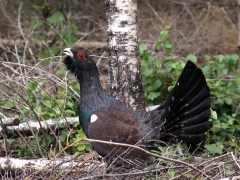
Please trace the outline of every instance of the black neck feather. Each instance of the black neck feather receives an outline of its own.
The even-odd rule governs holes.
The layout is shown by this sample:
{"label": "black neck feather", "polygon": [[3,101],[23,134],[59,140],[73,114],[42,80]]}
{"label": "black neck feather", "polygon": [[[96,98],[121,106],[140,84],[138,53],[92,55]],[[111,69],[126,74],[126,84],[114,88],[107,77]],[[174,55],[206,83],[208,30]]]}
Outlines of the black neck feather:
{"label": "black neck feather", "polygon": [[103,89],[100,82],[99,77],[99,73],[97,67],[96,67],[89,70],[81,71],[76,73],[80,86],[80,111],[87,112],[91,111],[95,111],[101,108],[107,107],[111,104],[116,104],[120,103],[112,97],[107,94],[106,93]]}

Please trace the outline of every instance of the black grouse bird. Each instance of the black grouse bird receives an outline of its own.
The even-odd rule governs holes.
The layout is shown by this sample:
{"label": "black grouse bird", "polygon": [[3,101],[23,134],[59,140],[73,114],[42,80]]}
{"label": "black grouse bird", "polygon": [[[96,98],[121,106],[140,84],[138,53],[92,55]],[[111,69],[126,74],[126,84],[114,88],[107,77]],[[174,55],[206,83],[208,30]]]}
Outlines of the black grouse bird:
{"label": "black grouse bird", "polygon": [[[210,113],[210,93],[204,76],[201,70],[192,62],[188,61],[182,73],[175,86],[164,103],[156,109],[149,112],[144,112],[140,113],[128,108],[113,97],[107,94],[103,89],[100,83],[98,69],[93,59],[83,51],[67,48],[62,51],[66,56],[63,61],[69,71],[76,76],[79,82],[80,86],[79,120],[84,132],[88,138],[107,141],[147,146],[151,142],[157,141],[172,142],[186,142],[192,144],[202,143],[205,139],[205,133],[213,126],[209,121]],[[93,142],[93,146],[98,153],[105,157],[111,158],[115,156],[123,156],[129,158],[135,158],[142,155],[137,149],[126,152],[127,148],[110,145],[101,143]]]}

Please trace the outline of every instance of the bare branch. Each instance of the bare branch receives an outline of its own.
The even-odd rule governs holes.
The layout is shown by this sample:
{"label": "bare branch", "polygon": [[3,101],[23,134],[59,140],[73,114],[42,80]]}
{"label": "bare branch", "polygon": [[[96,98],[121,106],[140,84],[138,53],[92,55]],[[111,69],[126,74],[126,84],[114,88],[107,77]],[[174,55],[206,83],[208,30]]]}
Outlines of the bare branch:
{"label": "bare branch", "polygon": [[[18,132],[25,135],[29,135],[31,136],[32,134],[30,130],[34,131],[35,132],[39,132],[40,135],[43,131],[48,131],[51,129],[56,129],[60,127],[60,126],[68,123],[71,125],[76,124],[74,123],[79,123],[79,121],[78,117],[70,117],[72,118],[67,118],[59,120],[56,119],[52,120],[41,121],[39,122],[33,121],[25,122],[18,125],[20,126],[6,126],[7,136],[7,137],[11,137],[16,136],[14,137],[19,137],[19,134],[15,132]],[[2,137],[4,136],[0,135],[0,139],[4,138]],[[6,119],[3,119],[3,123],[5,120]],[[2,133],[1,130],[0,133]]]}
{"label": "bare branch", "polygon": [[239,169],[240,172],[240,167],[239,163],[238,163],[236,158],[233,154],[233,152],[231,152],[231,155],[235,163]]}
{"label": "bare branch", "polygon": [[203,175],[206,177],[208,177],[208,175],[207,175],[203,172],[192,165],[186,162],[170,158],[158,155],[159,154],[152,153],[147,150],[135,145],[132,145],[123,143],[119,143],[107,141],[104,141],[92,139],[85,138],[85,140],[92,142],[96,142],[105,144],[121,146],[137,149],[151,156],[159,158],[165,160],[172,162],[174,162],[182,164],[192,169],[193,170],[194,170]]}

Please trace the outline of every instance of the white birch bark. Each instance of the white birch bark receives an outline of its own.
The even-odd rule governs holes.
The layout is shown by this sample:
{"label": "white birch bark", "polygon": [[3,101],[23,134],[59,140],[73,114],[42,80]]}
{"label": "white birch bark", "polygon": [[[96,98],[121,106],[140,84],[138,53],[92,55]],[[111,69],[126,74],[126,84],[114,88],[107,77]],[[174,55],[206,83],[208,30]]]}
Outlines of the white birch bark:
{"label": "white birch bark", "polygon": [[[24,136],[32,136],[33,134],[32,135],[31,131],[38,132],[38,134],[42,134],[44,132],[42,131],[49,132],[51,129],[54,130],[58,129],[61,125],[65,125],[69,124],[70,126],[74,124],[75,123],[79,123],[79,118],[77,117],[70,117],[72,118],[67,118],[59,120],[48,120],[39,122],[33,121],[32,121],[21,123],[17,126],[5,126],[5,130],[7,134],[7,137],[19,137],[19,133],[24,134]],[[4,132],[2,127],[0,125],[0,139],[3,139]],[[4,121],[6,119],[3,119],[3,123]]]}
{"label": "white birch bark", "polygon": [[19,119],[15,118],[5,118],[1,121],[3,122],[0,122],[0,127],[1,125],[6,126],[15,126],[19,125],[20,122]]}
{"label": "white birch bark", "polygon": [[137,4],[136,0],[105,0],[106,5],[108,24],[107,37],[108,35],[108,44],[110,63],[109,71],[110,77],[110,93],[116,98],[123,102],[126,106],[131,107],[136,110],[145,110],[145,100],[141,77],[140,64],[140,59],[138,46],[137,27]]}
{"label": "white birch bark", "polygon": [[[56,170],[60,170],[62,169],[65,171],[63,172],[72,171],[73,166],[74,167],[80,167],[86,158],[88,158],[89,154],[87,152],[86,154],[79,157],[75,158],[77,156],[70,155],[62,157],[56,158],[58,157],[52,157],[55,159],[51,160],[47,159],[48,158],[30,159],[11,158],[9,157],[0,157],[0,168],[1,170],[5,169],[10,170],[19,170],[30,169],[31,171],[38,170],[42,170],[42,171],[46,170],[51,171],[52,169]],[[104,168],[105,164],[104,162],[92,160],[88,160],[85,164],[84,168],[82,167],[84,171],[91,172],[92,168],[100,167]]]}

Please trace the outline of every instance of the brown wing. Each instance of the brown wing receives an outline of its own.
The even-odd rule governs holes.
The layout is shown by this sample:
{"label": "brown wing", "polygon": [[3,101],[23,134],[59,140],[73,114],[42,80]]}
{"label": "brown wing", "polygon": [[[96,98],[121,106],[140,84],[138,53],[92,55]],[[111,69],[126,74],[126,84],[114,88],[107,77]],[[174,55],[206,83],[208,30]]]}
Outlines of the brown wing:
{"label": "brown wing", "polygon": [[[131,144],[133,145],[138,143],[141,137],[140,126],[139,122],[134,115],[129,112],[125,107],[119,106],[109,106],[106,110],[100,111],[96,111],[92,116],[88,128],[88,133],[90,138],[99,140],[110,141],[114,142]],[[123,153],[127,148],[118,146],[118,147],[101,143],[97,143],[93,143],[93,144],[96,151],[103,156],[107,156],[107,155],[111,157],[115,155],[119,155]],[[131,156],[133,156],[134,152]]]}

